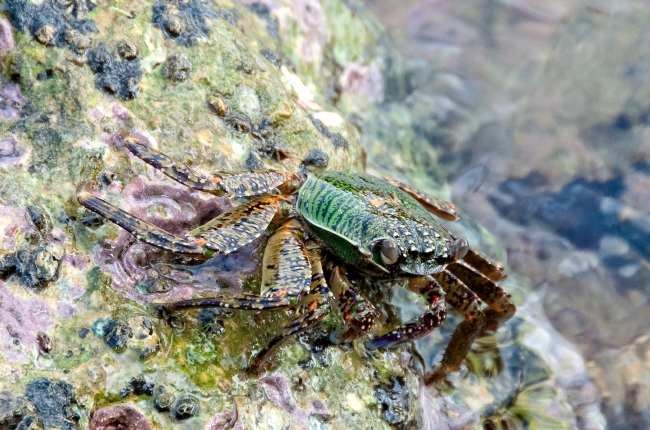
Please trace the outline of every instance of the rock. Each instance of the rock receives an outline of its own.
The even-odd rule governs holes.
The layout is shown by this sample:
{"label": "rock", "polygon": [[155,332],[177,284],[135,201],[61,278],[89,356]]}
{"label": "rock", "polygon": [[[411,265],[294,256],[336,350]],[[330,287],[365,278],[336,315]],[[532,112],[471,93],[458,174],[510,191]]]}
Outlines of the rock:
{"label": "rock", "polygon": [[36,411],[34,405],[23,398],[19,397],[14,397],[10,392],[0,392],[0,429],[15,429],[22,425],[26,429],[29,421],[35,419]]}
{"label": "rock", "polygon": [[134,407],[125,405],[115,405],[102,408],[93,412],[88,425],[88,430],[118,430],[122,429],[143,430],[149,430],[152,428],[145,416]]}
{"label": "rock", "polygon": [[133,335],[131,328],[127,324],[122,321],[110,319],[105,324],[103,327],[103,336],[104,340],[108,346],[116,350],[122,350],[125,348],[128,341]]}
{"label": "rock", "polygon": [[42,422],[45,429],[54,428],[64,430],[74,430],[80,428],[78,421],[80,417],[75,410],[76,403],[77,403],[72,386],[66,382],[62,381],[56,382],[46,378],[42,378],[32,382],[27,385],[25,393],[25,397],[34,404],[37,410],[39,420]]}
{"label": "rock", "polygon": [[187,80],[192,70],[191,64],[185,54],[174,54],[167,59],[163,72],[165,78],[173,82],[178,83]]}
{"label": "rock", "polygon": [[381,417],[387,422],[392,425],[404,423],[408,417],[411,411],[411,401],[408,390],[406,389],[404,381],[400,378],[395,376],[390,377],[391,384],[381,384],[375,388],[374,394],[378,401],[381,409]]}
{"label": "rock", "polygon": [[194,398],[185,396],[176,400],[170,408],[169,414],[172,419],[176,421],[184,421],[189,419],[195,416],[199,413],[199,408],[198,404]]}
{"label": "rock", "polygon": [[160,385],[156,387],[154,397],[154,408],[159,412],[167,412],[171,409],[173,404],[175,400],[175,396],[171,393],[167,391],[164,386]]}

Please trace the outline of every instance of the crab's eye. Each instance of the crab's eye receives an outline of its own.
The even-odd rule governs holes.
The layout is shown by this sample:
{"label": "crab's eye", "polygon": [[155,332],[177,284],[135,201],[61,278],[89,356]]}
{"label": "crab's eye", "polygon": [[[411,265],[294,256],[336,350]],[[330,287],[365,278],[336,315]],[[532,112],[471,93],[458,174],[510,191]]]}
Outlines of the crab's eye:
{"label": "crab's eye", "polygon": [[459,260],[465,257],[469,250],[469,245],[468,241],[464,238],[460,238],[454,243],[453,248],[453,253],[455,260]]}
{"label": "crab's eye", "polygon": [[384,264],[389,265],[396,263],[400,256],[400,251],[396,243],[391,240],[386,239],[382,241],[381,246],[381,257]]}

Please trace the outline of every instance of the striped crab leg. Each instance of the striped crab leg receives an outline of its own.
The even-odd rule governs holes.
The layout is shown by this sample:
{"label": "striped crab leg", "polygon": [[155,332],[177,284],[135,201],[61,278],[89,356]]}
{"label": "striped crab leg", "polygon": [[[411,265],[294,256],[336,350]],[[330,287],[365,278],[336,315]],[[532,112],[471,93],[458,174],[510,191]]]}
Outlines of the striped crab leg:
{"label": "striped crab leg", "polygon": [[295,316],[286,324],[281,333],[274,337],[269,344],[255,355],[252,360],[250,367],[251,371],[258,375],[265,371],[269,359],[282,344],[291,337],[299,333],[312,327],[325,318],[331,309],[330,302],[332,295],[327,284],[323,270],[320,257],[320,246],[314,242],[311,242],[306,245],[308,250],[307,254],[311,265],[311,282],[308,294],[303,301],[303,304],[297,308]]}
{"label": "striped crab leg", "polygon": [[176,235],[132,215],[91,194],[87,185],[83,185],[77,195],[79,202],[85,207],[120,226],[141,241],[170,252],[181,254],[209,257],[213,252],[219,252],[227,254],[253,241],[263,233],[276,215],[281,216],[284,202],[280,196],[263,196],[238,206],[218,216],[209,222],[183,236]]}
{"label": "striped crab leg", "polygon": [[442,287],[435,279],[430,276],[423,276],[412,278],[406,288],[423,296],[427,302],[428,308],[424,313],[415,319],[400,326],[388,333],[374,338],[366,343],[366,348],[373,349],[384,347],[389,348],[421,338],[443,323],[446,317],[446,304],[444,299],[445,293]]}
{"label": "striped crab leg", "polygon": [[174,180],[190,188],[201,191],[208,192],[215,195],[221,195],[226,193],[233,197],[255,196],[267,193],[277,188],[284,188],[291,189],[296,188],[300,180],[298,176],[292,173],[273,170],[263,170],[236,172],[221,172],[209,177],[196,172],[189,167],[141,143],[133,137],[129,137],[125,139],[125,147],[136,156]]}
{"label": "striped crab leg", "polygon": [[459,218],[458,213],[453,204],[437,198],[425,193],[395,179],[388,177],[382,178],[389,183],[407,193],[416,200],[431,213],[444,220],[453,221]]}
{"label": "striped crab leg", "polygon": [[171,312],[187,309],[210,307],[216,307],[245,310],[286,310],[292,308],[299,299],[302,293],[309,290],[311,270],[310,265],[301,241],[295,233],[285,225],[279,229],[269,240],[263,257],[262,286],[262,294],[221,294],[208,297],[156,304]]}
{"label": "striped crab leg", "polygon": [[339,310],[343,318],[344,323],[333,332],[330,336],[330,342],[337,344],[350,342],[368,332],[373,325],[374,321],[378,314],[372,303],[360,294],[346,276],[345,270],[339,267],[335,267],[332,272],[330,286],[334,295],[338,299]]}

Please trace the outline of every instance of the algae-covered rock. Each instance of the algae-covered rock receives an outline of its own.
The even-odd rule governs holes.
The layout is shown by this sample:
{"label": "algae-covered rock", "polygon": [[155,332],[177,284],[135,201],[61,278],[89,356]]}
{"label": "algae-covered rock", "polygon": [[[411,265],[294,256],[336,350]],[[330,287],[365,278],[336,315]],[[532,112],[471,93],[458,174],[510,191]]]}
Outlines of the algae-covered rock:
{"label": "algae-covered rock", "polygon": [[[94,194],[173,233],[184,233],[232,207],[229,198],[206,196],[174,183],[124,150],[124,139],[130,135],[203,173],[268,167],[302,172],[323,169],[363,171],[366,157],[359,138],[359,125],[375,162],[387,151],[395,157],[377,165],[434,191],[446,178],[434,169],[440,152],[434,148],[420,158],[422,136],[439,136],[454,145],[449,126],[461,124],[462,111],[443,97],[396,97],[398,80],[386,66],[380,31],[372,19],[338,0],[248,1],[175,1],[71,2],[8,0],[0,13],[0,90],[3,95],[0,130],[0,390],[27,394],[45,428],[120,428],[128,423],[136,428],[389,428],[390,424],[428,428],[465,425],[478,427],[481,422],[539,421],[551,426],[576,421],[562,386],[552,378],[561,372],[573,380],[583,377],[578,357],[574,367],[559,366],[536,339],[549,333],[533,304],[495,335],[476,344],[466,369],[450,381],[458,389],[424,387],[421,375],[436,360],[458,319],[452,316],[443,329],[409,347],[369,353],[361,348],[325,348],[313,341],[324,327],[300,337],[302,343],[288,342],[277,355],[269,373],[258,378],[245,371],[251,356],[276,335],[287,316],[271,312],[188,312],[163,320],[151,304],[217,291],[259,291],[261,255],[266,236],[229,255],[218,255],[198,265],[134,240],[128,233],[83,209],[76,200],[76,188],[88,179],[96,183]],[[386,291],[375,294],[386,304],[383,323],[395,323],[416,311],[413,298],[397,287],[391,299]],[[498,257],[504,251],[476,226],[464,225],[461,233]],[[528,291],[524,280],[514,279],[505,284],[521,306]],[[560,393],[550,409],[536,408],[535,401]],[[43,391],[58,393],[56,402],[45,402]],[[570,345],[553,344],[554,348],[570,355]],[[386,93],[395,98],[379,107]],[[335,314],[324,326],[337,324]]]}

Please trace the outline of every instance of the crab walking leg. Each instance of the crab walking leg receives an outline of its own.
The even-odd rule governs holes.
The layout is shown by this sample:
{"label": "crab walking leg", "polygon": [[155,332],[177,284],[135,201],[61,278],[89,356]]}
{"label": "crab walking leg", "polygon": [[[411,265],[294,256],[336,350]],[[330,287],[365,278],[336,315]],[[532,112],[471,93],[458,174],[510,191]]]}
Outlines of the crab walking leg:
{"label": "crab walking leg", "polygon": [[425,379],[427,384],[440,380],[450,372],[458,370],[462,362],[466,357],[475,339],[481,332],[485,324],[486,319],[479,307],[482,300],[458,278],[445,270],[437,274],[432,275],[440,284],[446,293],[445,298],[448,304],[452,306],[464,316],[465,320],[457,326],[439,364],[437,369]]}
{"label": "crab walking leg", "polygon": [[297,304],[301,296],[309,291],[312,270],[305,246],[298,236],[301,226],[297,221],[293,220],[281,226],[269,240],[264,253],[262,265],[262,295],[274,297],[288,297]]}
{"label": "crab walking leg", "polygon": [[294,306],[299,299],[301,294],[309,289],[311,270],[308,259],[305,254],[304,246],[291,228],[286,225],[279,229],[271,238],[268,243],[263,257],[262,294],[240,294],[236,295],[222,294],[204,298],[185,300],[163,304],[164,308],[169,311],[175,311],[185,309],[208,307],[218,307],[234,309],[253,310],[271,309],[280,310],[287,310]]}
{"label": "crab walking leg", "polygon": [[373,305],[368,300],[358,293],[354,287],[347,278],[344,270],[339,267],[335,267],[332,273],[330,284],[334,296],[338,298],[339,305],[339,309],[344,321],[343,325],[337,328],[330,336],[330,342],[337,344],[349,342],[365,333],[372,327],[374,320],[378,315]]}
{"label": "crab walking leg", "polygon": [[389,177],[382,178],[389,183],[407,193],[416,200],[430,212],[438,217],[449,221],[453,221],[459,218],[458,213],[453,204],[439,199],[414,188],[406,184]]}
{"label": "crab walking leg", "polygon": [[423,277],[412,278],[407,288],[423,296],[427,302],[429,309],[417,318],[407,323],[400,326],[389,333],[375,338],[366,343],[366,347],[373,349],[381,347],[392,347],[421,338],[439,326],[446,319],[446,307],[443,290],[441,286],[436,280],[429,276],[421,276]]}
{"label": "crab walking leg", "polygon": [[511,299],[511,295],[503,290],[498,285],[471,266],[462,261],[456,263],[448,266],[446,269],[455,275],[468,285],[472,285],[472,290],[484,301],[491,307],[484,311],[486,318],[486,330],[495,330],[503,323],[511,318],[516,313],[516,307]]}
{"label": "crab walking leg", "polygon": [[173,312],[189,309],[217,307],[222,308],[245,310],[275,310],[279,311],[291,309],[292,305],[289,300],[283,297],[267,297],[254,294],[226,294],[214,295],[210,297],[184,300],[167,303],[155,303],[154,306],[161,307],[166,311]]}
{"label": "crab walking leg", "polygon": [[280,207],[282,203],[278,196],[262,196],[234,208],[222,214],[205,224],[189,232],[186,236],[190,241],[204,245],[209,248],[224,254],[228,254],[240,248],[261,236],[276,215],[281,212]]}
{"label": "crab walking leg", "polygon": [[82,191],[77,196],[79,201],[82,205],[115,223],[133,235],[139,240],[154,246],[174,253],[206,256],[215,251],[227,254],[253,241],[262,234],[279,211],[281,203],[279,197],[263,196],[236,207],[230,211],[223,213],[204,225],[192,231],[184,237],[177,236],[138,218],[92,195],[86,191]]}
{"label": "crab walking leg", "polygon": [[187,166],[155,150],[140,143],[132,137],[125,138],[125,145],[128,150],[151,166],[159,170],[172,179],[190,188],[211,193],[217,195],[227,193],[234,197],[252,196],[266,193],[295,178],[292,173],[270,170],[239,172],[216,174],[210,178],[196,172]]}
{"label": "crab walking leg", "polygon": [[108,203],[103,200],[93,196],[89,192],[83,191],[76,195],[80,203],[85,207],[118,225],[133,235],[139,240],[159,248],[180,254],[196,255],[200,255],[204,256],[212,252],[204,247],[191,241],[175,235],[142,220]]}
{"label": "crab walking leg", "polygon": [[265,371],[268,360],[278,349],[284,342],[294,335],[308,329],[324,319],[330,309],[329,302],[331,297],[331,293],[325,279],[319,255],[309,252],[309,258],[311,265],[312,273],[309,293],[307,297],[306,304],[301,306],[297,309],[296,316],[287,323],[280,334],[273,338],[267,346],[254,356],[251,362],[250,369],[257,375]]}
{"label": "crab walking leg", "polygon": [[507,276],[505,269],[501,263],[492,259],[486,255],[469,247],[467,254],[463,257],[463,261],[471,266],[486,277],[495,282],[505,279]]}

